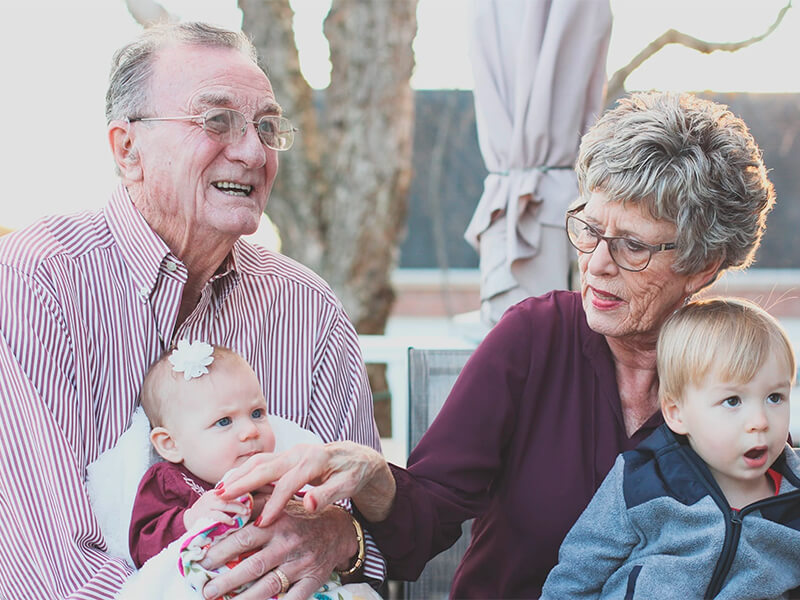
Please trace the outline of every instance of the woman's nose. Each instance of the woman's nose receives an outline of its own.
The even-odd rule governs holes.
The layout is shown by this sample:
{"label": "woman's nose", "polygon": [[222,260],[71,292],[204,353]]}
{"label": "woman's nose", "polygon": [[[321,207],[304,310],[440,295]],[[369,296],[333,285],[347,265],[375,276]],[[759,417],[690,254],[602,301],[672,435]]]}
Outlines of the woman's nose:
{"label": "woman's nose", "polygon": [[587,266],[590,273],[594,275],[608,274],[617,271],[618,267],[612,257],[610,252],[609,243],[605,240],[600,240],[593,253],[585,257],[589,261]]}

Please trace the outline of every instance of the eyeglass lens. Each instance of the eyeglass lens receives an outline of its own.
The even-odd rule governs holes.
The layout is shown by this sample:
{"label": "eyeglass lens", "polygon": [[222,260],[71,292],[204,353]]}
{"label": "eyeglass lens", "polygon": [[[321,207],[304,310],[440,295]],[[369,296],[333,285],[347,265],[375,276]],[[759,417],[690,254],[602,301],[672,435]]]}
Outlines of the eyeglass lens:
{"label": "eyeglass lens", "polygon": [[569,240],[576,249],[584,253],[593,253],[598,246],[601,240],[606,239],[611,257],[619,266],[627,270],[636,271],[643,270],[649,264],[652,254],[651,248],[633,239],[621,237],[608,237],[601,235],[597,229],[574,216],[570,215],[567,220],[567,228]]}
{"label": "eyeglass lens", "polygon": [[[249,122],[243,114],[234,109],[209,109],[204,115],[203,127],[207,134],[214,139],[226,144],[238,141],[245,133]],[[293,143],[294,135],[294,130],[287,118],[278,116],[263,116],[257,123],[257,132],[263,144],[270,148],[281,151],[289,149]]]}

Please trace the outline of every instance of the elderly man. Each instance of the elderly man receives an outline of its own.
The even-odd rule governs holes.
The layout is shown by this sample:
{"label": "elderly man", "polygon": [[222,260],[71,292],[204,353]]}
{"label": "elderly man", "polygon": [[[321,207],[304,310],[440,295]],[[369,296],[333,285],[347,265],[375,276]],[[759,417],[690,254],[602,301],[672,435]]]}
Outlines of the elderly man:
{"label": "elderly man", "polygon": [[[151,29],[115,55],[107,97],[108,137],[121,182],[103,211],[66,217],[50,217],[4,238],[0,247],[0,416],[2,425],[0,461],[0,598],[112,598],[131,571],[124,561],[109,556],[84,487],[87,465],[112,446],[128,426],[146,368],[178,339],[191,338],[229,346],[244,356],[258,374],[271,411],[317,433],[325,441],[349,439],[379,449],[368,385],[354,329],[328,286],[309,271],[285,257],[244,242],[239,236],[255,232],[278,169],[278,152],[291,146],[294,130],[282,114],[265,73],[258,67],[253,46],[243,35],[199,24],[180,24]],[[347,512],[335,507],[312,517],[290,507],[274,526],[261,530],[250,525],[238,534],[237,549],[263,548],[228,575],[227,583],[255,582],[242,598],[266,598],[292,583],[291,597],[306,598],[334,569],[380,579],[385,567],[370,543],[362,567],[356,528]],[[226,590],[207,586],[203,593],[211,598]]]}

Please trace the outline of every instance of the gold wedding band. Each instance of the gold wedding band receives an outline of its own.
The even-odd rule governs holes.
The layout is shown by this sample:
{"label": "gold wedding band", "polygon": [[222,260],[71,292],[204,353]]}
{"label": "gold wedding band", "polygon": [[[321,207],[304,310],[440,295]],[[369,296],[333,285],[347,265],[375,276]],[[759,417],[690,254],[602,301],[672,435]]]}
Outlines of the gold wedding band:
{"label": "gold wedding band", "polygon": [[273,573],[279,578],[281,585],[280,593],[285,593],[290,589],[291,584],[286,574],[279,568],[273,569]]}

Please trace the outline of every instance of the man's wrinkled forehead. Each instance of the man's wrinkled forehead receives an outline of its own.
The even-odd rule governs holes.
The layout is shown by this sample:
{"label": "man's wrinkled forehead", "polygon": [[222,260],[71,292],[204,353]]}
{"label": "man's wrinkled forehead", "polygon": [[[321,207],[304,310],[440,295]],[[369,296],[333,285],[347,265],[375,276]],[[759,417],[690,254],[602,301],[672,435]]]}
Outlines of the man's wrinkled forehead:
{"label": "man's wrinkled forehead", "polygon": [[151,88],[152,96],[164,96],[176,100],[186,108],[201,108],[224,107],[261,115],[280,114],[280,107],[276,101],[270,82],[263,70],[244,53],[232,48],[179,43],[160,48],[154,61]]}
{"label": "man's wrinkled forehead", "polygon": [[282,110],[280,106],[270,94],[265,94],[265,96],[257,102],[243,98],[238,98],[231,92],[219,90],[220,91],[212,91],[202,92],[196,95],[192,101],[192,107],[200,110],[219,107],[224,108],[229,108],[242,111],[245,115],[250,116],[278,115],[282,114]]}

